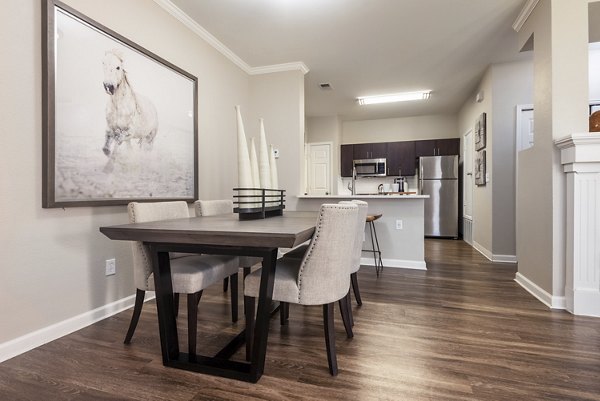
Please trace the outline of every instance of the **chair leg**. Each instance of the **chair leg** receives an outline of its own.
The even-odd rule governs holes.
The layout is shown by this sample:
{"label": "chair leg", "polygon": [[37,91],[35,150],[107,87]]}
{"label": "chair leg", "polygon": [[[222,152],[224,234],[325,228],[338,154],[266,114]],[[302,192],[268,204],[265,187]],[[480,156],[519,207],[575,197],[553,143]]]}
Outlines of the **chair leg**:
{"label": "chair leg", "polygon": [[142,309],[145,295],[145,291],[136,288],[136,296],[133,314],[130,323],[129,328],[124,341],[124,344],[130,344],[133,335],[137,326]]}
{"label": "chair leg", "polygon": [[227,277],[223,279],[223,292],[227,292],[228,288],[228,277]]}
{"label": "chair leg", "polygon": [[[246,276],[250,274],[251,270],[251,268],[249,267],[243,267],[243,285],[245,285],[245,280]],[[243,303],[244,301],[243,308],[244,316],[246,316],[247,307],[246,302],[246,298],[248,298],[244,296]]]}
{"label": "chair leg", "polygon": [[379,277],[379,274],[382,273],[383,269],[383,264],[381,256],[381,253],[378,241],[377,233],[373,222],[372,221],[373,227],[373,231],[375,239],[375,243],[377,251],[378,259],[376,262],[377,277]]}
{"label": "chair leg", "polygon": [[353,338],[353,334],[351,320],[349,316],[349,309],[348,298],[349,297],[345,296],[339,300],[340,313],[342,318],[345,330],[348,338]]}
{"label": "chair leg", "polygon": [[254,327],[255,297],[244,296],[246,328],[245,329],[246,353],[246,360],[251,361],[253,339]]}
{"label": "chair leg", "polygon": [[189,361],[196,361],[196,349],[197,327],[197,320],[198,304],[200,299],[202,295],[202,291],[200,291],[195,293],[187,295],[188,321],[188,347]]}
{"label": "chair leg", "polygon": [[373,230],[374,230],[374,224],[372,221],[368,223],[369,225],[371,241],[372,245],[372,249],[374,260],[374,265],[376,269],[377,277],[379,276],[379,272],[377,260],[377,255],[375,245]]}
{"label": "chair leg", "polygon": [[349,290],[346,296],[346,300],[348,307],[348,315],[350,323],[353,328],[354,324],[352,307],[350,290]]}
{"label": "chair leg", "polygon": [[360,291],[357,278],[357,274],[356,272],[351,274],[351,279],[352,287],[355,297],[356,301],[359,306],[362,306],[362,301],[360,293]]}
{"label": "chair leg", "polygon": [[238,272],[230,276],[231,286],[230,296],[231,300],[231,306],[232,322],[234,323],[238,321]]}
{"label": "chair leg", "polygon": [[323,318],[325,338],[327,355],[330,374],[333,376],[337,376],[338,372],[337,361],[335,347],[335,340],[334,319],[333,315],[334,311],[334,303],[330,303],[323,306]]}
{"label": "chair leg", "polygon": [[289,316],[289,303],[285,302],[280,302],[280,323],[282,326],[287,324],[287,323]]}
{"label": "chair leg", "polygon": [[174,293],[173,296],[173,300],[174,314],[176,318],[178,316],[179,306],[179,293]]}

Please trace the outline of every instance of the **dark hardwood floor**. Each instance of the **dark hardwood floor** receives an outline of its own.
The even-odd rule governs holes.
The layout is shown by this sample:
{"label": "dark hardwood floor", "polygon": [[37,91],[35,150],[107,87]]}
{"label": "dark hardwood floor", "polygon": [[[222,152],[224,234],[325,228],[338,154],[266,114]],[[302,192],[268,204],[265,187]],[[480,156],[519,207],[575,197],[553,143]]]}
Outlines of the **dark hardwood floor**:
{"label": "dark hardwood floor", "polygon": [[[328,373],[320,308],[291,305],[289,326],[280,326],[278,318],[272,318],[265,373],[258,384],[251,384],[162,367],[154,302],[147,302],[131,345],[122,344],[131,314],[129,310],[0,364],[0,400],[281,400],[285,399],[400,400],[600,400],[600,319],[573,316],[566,312],[549,310],[514,282],[515,266],[491,263],[462,241],[426,240],[428,272],[386,268],[380,278],[376,278],[374,268],[365,266],[358,272],[364,306],[353,306],[355,323],[353,339],[347,340],[341,320],[336,310],[336,334],[339,376],[333,378]],[[198,350],[203,353],[213,353],[228,341],[223,336],[242,330],[243,319],[232,326],[229,317],[229,304],[220,284],[205,292],[200,303]],[[179,319],[181,343],[185,349],[186,310],[183,297]],[[242,359],[242,350],[235,358]]]}

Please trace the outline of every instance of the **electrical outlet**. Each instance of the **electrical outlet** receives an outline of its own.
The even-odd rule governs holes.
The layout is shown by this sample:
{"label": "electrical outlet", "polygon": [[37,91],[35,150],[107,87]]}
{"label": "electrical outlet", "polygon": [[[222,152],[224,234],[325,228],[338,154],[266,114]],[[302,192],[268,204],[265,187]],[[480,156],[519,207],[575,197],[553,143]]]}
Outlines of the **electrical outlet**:
{"label": "electrical outlet", "polygon": [[403,228],[403,221],[401,220],[396,220],[396,229],[398,230],[402,230]]}
{"label": "electrical outlet", "polygon": [[110,259],[106,260],[105,269],[105,275],[107,276],[116,274],[116,261],[113,257],[113,259]]}

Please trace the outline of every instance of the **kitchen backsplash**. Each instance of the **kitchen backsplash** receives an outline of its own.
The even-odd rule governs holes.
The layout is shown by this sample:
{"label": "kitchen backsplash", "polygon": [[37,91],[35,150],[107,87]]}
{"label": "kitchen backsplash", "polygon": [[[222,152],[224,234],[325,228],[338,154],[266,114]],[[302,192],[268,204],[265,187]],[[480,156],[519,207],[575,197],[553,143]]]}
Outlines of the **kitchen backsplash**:
{"label": "kitchen backsplash", "polygon": [[[390,184],[394,183],[394,177],[374,177],[370,178],[362,178],[356,180],[356,189],[355,193],[365,194],[368,193],[377,193],[379,184]],[[347,195],[352,193],[348,188],[352,181],[352,178],[345,178],[338,177],[337,194],[340,195]],[[417,192],[417,176],[410,176],[406,178],[408,187],[408,191]]]}

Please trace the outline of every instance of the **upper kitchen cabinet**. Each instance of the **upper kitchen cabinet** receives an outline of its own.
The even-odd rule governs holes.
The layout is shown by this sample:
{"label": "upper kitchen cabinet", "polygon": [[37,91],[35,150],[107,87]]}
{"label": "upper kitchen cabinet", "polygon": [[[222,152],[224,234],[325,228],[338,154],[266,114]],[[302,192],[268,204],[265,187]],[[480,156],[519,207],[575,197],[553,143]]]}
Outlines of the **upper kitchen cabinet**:
{"label": "upper kitchen cabinet", "polygon": [[353,144],[353,156],[354,160],[383,158],[386,158],[387,150],[387,143],[367,143],[363,144]]}
{"label": "upper kitchen cabinet", "polygon": [[438,155],[442,156],[459,155],[460,153],[460,138],[451,138],[449,139],[440,139],[436,140],[436,143],[438,151]]}
{"label": "upper kitchen cabinet", "polygon": [[416,158],[423,156],[436,156],[459,155],[460,149],[460,138],[450,138],[448,139],[424,140],[420,141],[416,141],[416,147],[415,145],[416,153]]}
{"label": "upper kitchen cabinet", "polygon": [[405,176],[414,176],[416,172],[414,160],[415,160],[415,141],[406,141],[402,142],[391,142],[387,144],[387,165],[388,169],[387,176],[396,176],[400,175]]}
{"label": "upper kitchen cabinet", "polygon": [[346,145],[341,145],[340,156],[341,154],[341,177],[352,177],[353,160],[354,158],[353,153],[353,149],[354,145],[350,144]]}

